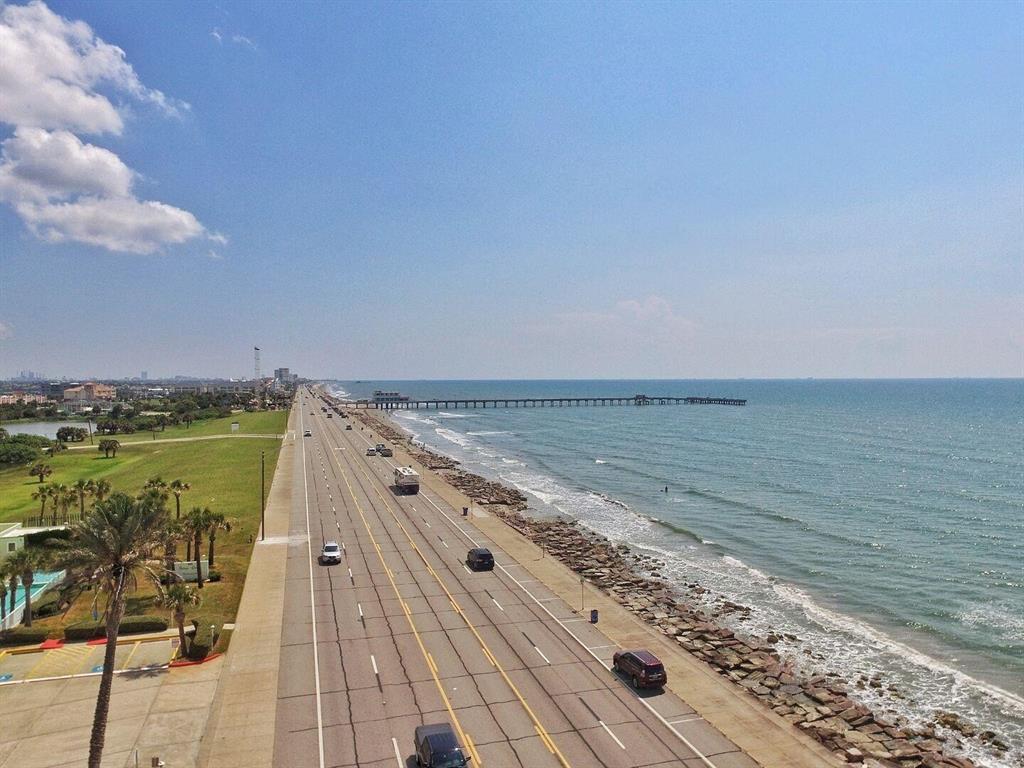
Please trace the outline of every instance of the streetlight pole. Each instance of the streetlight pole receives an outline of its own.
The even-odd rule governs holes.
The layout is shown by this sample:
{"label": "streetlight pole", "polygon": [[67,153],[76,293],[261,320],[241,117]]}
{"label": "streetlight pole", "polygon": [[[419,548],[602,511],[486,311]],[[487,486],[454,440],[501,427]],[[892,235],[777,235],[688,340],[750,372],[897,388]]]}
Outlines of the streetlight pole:
{"label": "streetlight pole", "polygon": [[265,451],[261,450],[261,540],[265,540]]}

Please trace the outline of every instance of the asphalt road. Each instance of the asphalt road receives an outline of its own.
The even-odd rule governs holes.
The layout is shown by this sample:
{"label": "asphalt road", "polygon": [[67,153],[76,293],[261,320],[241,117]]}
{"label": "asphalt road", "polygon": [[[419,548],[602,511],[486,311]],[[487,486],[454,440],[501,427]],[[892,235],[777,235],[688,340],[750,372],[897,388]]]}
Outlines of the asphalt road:
{"label": "asphalt road", "polygon": [[[491,545],[499,567],[493,572],[473,573],[463,565],[471,540],[489,546],[459,520],[459,513],[426,489],[415,496],[396,496],[389,486],[394,462],[365,455],[366,447],[381,440],[352,420],[324,418],[320,402],[304,391],[300,396],[300,429],[311,429],[311,437],[299,438],[292,510],[273,764],[290,768],[338,766],[414,767],[412,736],[416,724],[451,722],[476,768],[676,766],[687,768],[748,768],[756,764],[694,714],[692,709],[670,692],[636,692],[608,669],[614,645],[539,583],[517,575],[515,562]],[[344,545],[341,565],[319,566],[316,556],[327,539]]]}

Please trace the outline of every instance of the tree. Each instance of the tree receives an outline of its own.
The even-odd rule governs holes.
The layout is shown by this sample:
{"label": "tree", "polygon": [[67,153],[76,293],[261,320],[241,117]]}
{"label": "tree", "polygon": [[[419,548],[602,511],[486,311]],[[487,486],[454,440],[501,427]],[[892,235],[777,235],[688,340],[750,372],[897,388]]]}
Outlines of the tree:
{"label": "tree", "polygon": [[87,436],[87,430],[82,428],[69,426],[59,427],[56,433],[57,440],[64,443],[71,442],[81,442],[85,440]]}
{"label": "tree", "polygon": [[195,415],[191,411],[187,411],[182,414],[182,419],[185,423],[187,429],[190,429],[191,424],[195,419]]}
{"label": "tree", "polygon": [[226,532],[230,532],[232,526],[230,522],[223,513],[210,511],[207,516],[208,554],[208,566],[211,570],[214,565],[214,559],[215,541],[217,532],[221,530]]}
{"label": "tree", "polygon": [[40,501],[41,506],[40,509],[40,520],[45,514],[46,504],[50,497],[50,492],[48,487],[40,487],[32,493],[32,499]]}
{"label": "tree", "polygon": [[196,581],[198,588],[203,589],[203,583],[201,565],[201,547],[202,535],[208,528],[212,512],[207,508],[194,507],[186,516],[185,521],[188,532],[191,536],[194,549],[194,555],[197,571]]}
{"label": "tree", "polygon": [[54,472],[49,465],[41,463],[36,463],[29,471],[29,476],[38,477],[38,482],[41,484],[45,481],[43,480]]}
{"label": "tree", "polygon": [[122,493],[115,493],[107,500],[97,503],[92,513],[71,527],[71,539],[61,544],[61,561],[76,587],[95,589],[94,602],[105,596],[104,617],[106,641],[103,666],[92,726],[88,764],[89,768],[100,768],[107,726],[119,626],[124,614],[128,594],[137,588],[140,576],[159,582],[159,577],[149,563],[152,552],[162,543],[164,512],[147,499],[139,500]]}
{"label": "tree", "polygon": [[201,594],[192,586],[181,582],[177,582],[169,586],[161,595],[161,604],[166,608],[172,611],[174,620],[178,628],[179,636],[179,656],[184,656],[186,651],[186,639],[184,625],[187,608],[198,607],[202,601]]}
{"label": "tree", "polygon": [[24,594],[25,604],[23,618],[24,625],[30,627],[32,623],[31,588],[34,580],[34,572],[41,564],[41,556],[34,550],[24,548],[17,551],[8,557],[5,564],[9,572],[16,575],[20,578]]}
{"label": "tree", "polygon": [[6,598],[8,590],[5,573],[4,572],[4,564],[0,564],[0,627],[2,627],[5,621],[7,613],[7,605]]}
{"label": "tree", "polygon": [[67,447],[63,441],[57,440],[48,447],[45,452],[52,457],[59,453],[67,450]]}
{"label": "tree", "polygon": [[104,439],[99,442],[98,450],[104,452],[105,458],[109,458],[112,452],[115,459],[117,451],[120,447],[119,441],[112,439]]}
{"label": "tree", "polygon": [[104,479],[100,479],[93,482],[92,494],[97,502],[102,502],[111,494],[111,486],[108,480]]}
{"label": "tree", "polygon": [[174,571],[177,555],[177,543],[190,535],[185,525],[183,520],[176,519],[174,520],[168,520],[165,525],[164,550],[165,569],[172,578],[178,578]]}
{"label": "tree", "polygon": [[8,579],[9,593],[9,612],[13,613],[17,599],[18,575],[16,571],[9,567],[9,557],[4,566],[4,573]]}
{"label": "tree", "polygon": [[176,502],[176,519],[180,519],[180,505],[181,495],[191,490],[191,484],[175,478],[168,486],[171,492],[175,496]]}
{"label": "tree", "polygon": [[92,481],[80,478],[71,485],[73,490],[77,495],[79,504],[80,514],[84,516],[85,512],[85,497],[91,493],[93,486]]}

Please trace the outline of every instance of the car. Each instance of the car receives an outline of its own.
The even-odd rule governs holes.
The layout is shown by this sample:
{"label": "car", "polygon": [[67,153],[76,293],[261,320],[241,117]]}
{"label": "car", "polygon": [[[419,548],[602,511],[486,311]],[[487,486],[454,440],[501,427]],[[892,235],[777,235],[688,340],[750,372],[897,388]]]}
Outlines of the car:
{"label": "car", "polygon": [[635,689],[644,688],[663,688],[667,683],[667,675],[661,661],[653,654],[646,650],[619,650],[614,653],[612,666],[613,670],[629,679]]}
{"label": "car", "polygon": [[366,451],[366,456],[372,456],[376,455],[377,451],[378,450],[374,447],[369,447]]}
{"label": "car", "polygon": [[307,429],[305,430],[304,431],[304,437],[311,437],[312,435],[311,430]]}
{"label": "car", "polygon": [[452,726],[446,722],[438,724],[426,724],[415,727],[414,738],[416,765],[422,768],[466,768],[471,758],[463,752]]}
{"label": "car", "polygon": [[352,430],[352,426],[350,425],[346,425],[345,429],[346,431],[350,431]]}
{"label": "car", "polygon": [[332,414],[328,412],[327,417],[329,419],[333,418]]}
{"label": "car", "polygon": [[466,564],[472,571],[488,571],[494,569],[494,559],[492,554],[489,549],[483,548],[473,548],[468,551],[466,559]]}
{"label": "car", "polygon": [[340,547],[336,541],[327,541],[323,546],[319,558],[319,562],[324,565],[329,564],[340,564],[342,560],[342,552]]}
{"label": "car", "polygon": [[378,455],[384,457],[393,457],[393,453],[392,449],[384,447],[386,448],[378,448],[377,451]]}

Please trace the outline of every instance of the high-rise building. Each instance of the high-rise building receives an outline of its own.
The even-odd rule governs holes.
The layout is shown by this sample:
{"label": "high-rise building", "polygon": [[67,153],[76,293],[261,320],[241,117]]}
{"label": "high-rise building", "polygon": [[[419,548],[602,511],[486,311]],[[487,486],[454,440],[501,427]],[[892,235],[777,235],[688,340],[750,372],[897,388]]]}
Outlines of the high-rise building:
{"label": "high-rise building", "polygon": [[292,380],[290,369],[286,367],[274,369],[274,378],[276,381],[284,383]]}
{"label": "high-rise building", "polygon": [[147,381],[148,379],[148,371],[144,370],[142,370],[140,374],[140,380],[143,381]]}

